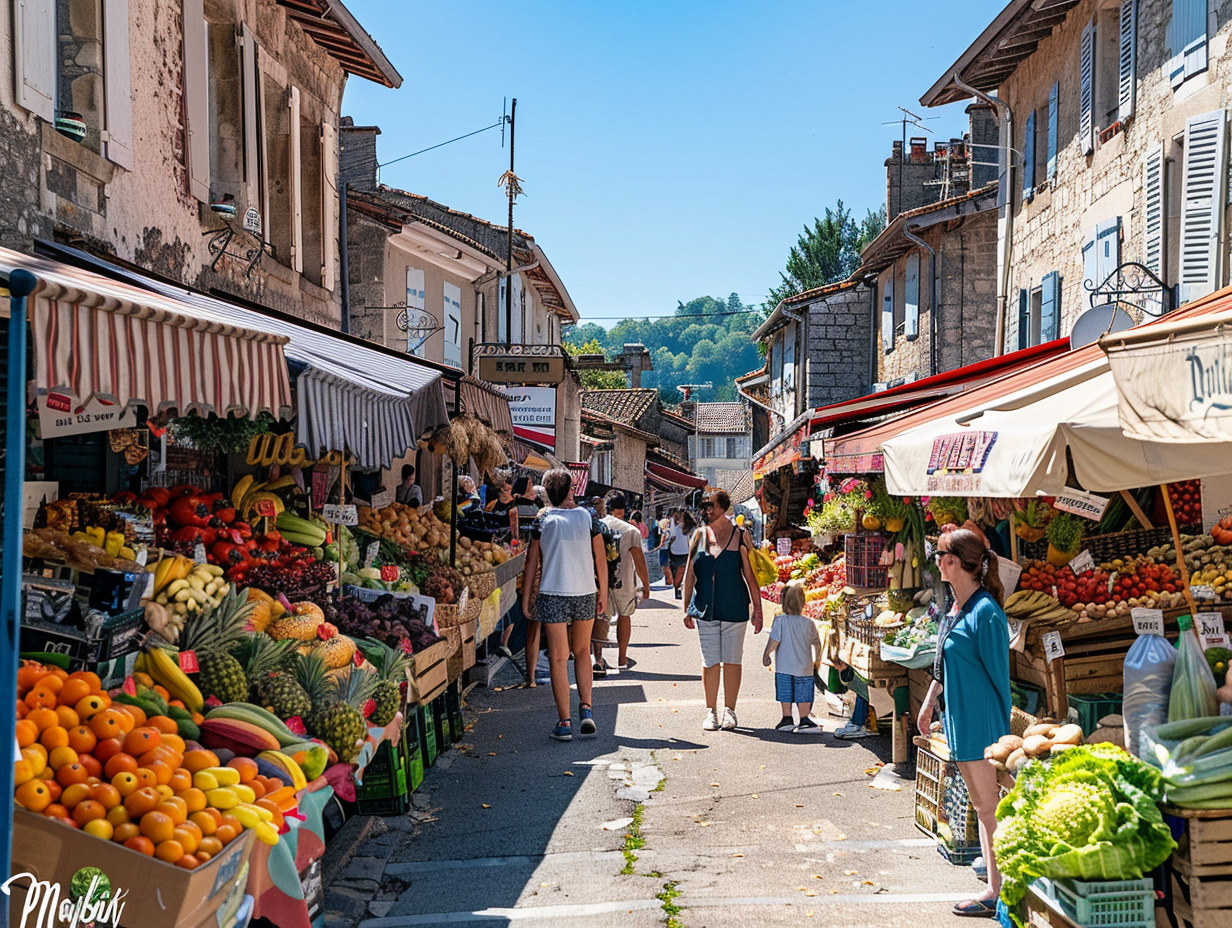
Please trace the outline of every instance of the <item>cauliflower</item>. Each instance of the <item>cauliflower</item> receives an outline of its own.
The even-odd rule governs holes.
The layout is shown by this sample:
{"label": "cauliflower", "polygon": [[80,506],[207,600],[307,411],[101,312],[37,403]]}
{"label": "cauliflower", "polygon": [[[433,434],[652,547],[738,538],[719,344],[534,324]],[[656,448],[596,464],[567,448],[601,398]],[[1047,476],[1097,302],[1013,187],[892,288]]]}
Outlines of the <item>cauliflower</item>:
{"label": "cauliflower", "polygon": [[1107,824],[1115,812],[1115,804],[1109,790],[1093,776],[1074,773],[1051,780],[1035,806],[1034,824],[1037,835],[1046,843],[1051,843],[1056,853],[1090,844],[1104,836]]}

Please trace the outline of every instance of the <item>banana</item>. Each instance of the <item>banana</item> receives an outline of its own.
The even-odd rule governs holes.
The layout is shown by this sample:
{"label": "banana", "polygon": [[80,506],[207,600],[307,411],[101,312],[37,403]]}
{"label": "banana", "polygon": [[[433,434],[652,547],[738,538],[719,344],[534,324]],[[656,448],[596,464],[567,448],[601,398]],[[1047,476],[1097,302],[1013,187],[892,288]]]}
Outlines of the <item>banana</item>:
{"label": "banana", "polygon": [[271,492],[283,489],[297,484],[293,475],[288,474],[282,476],[277,479],[266,484],[263,489]]}
{"label": "banana", "polygon": [[199,565],[199,570],[216,578],[224,576],[224,571],[222,567],[214,564],[205,564],[203,565]]}
{"label": "banana", "polygon": [[170,597],[175,598],[179,592],[190,589],[190,584],[187,579],[181,578],[173,581],[168,585],[165,592]]}
{"label": "banana", "polygon": [[233,488],[229,497],[232,507],[238,510],[246,494],[252,489],[255,479],[253,475],[245,475],[239,479]]}
{"label": "banana", "polygon": [[249,805],[244,802],[240,802],[229,811],[241,824],[246,829],[255,829],[257,825],[262,821],[256,810],[257,807]]}
{"label": "banana", "polygon": [[238,805],[240,800],[231,789],[221,787],[214,789],[205,791],[208,806],[227,812]]}
{"label": "banana", "polygon": [[273,826],[272,822],[260,822],[252,829],[257,838],[268,845],[275,845],[280,841],[278,829]]}
{"label": "banana", "polygon": [[234,787],[240,784],[241,780],[240,771],[236,768],[220,766],[205,768],[201,772],[209,773],[216,781],[219,786]]}
{"label": "banana", "polygon": [[188,587],[194,591],[200,592],[204,591],[205,582],[198,574],[191,574],[187,580]]}
{"label": "banana", "polygon": [[157,648],[147,652],[148,657],[147,661],[149,674],[165,687],[172,696],[181,700],[189,711],[197,713],[201,712],[204,706],[204,699],[199,689],[180,668],[177,660],[166,649]]}
{"label": "banana", "polygon": [[174,562],[174,558],[170,557],[164,557],[156,564],[154,572],[154,592],[157,594],[167,585]]}
{"label": "banana", "polygon": [[216,777],[207,769],[199,770],[193,774],[193,787],[207,793],[211,790],[218,789],[220,785]]}

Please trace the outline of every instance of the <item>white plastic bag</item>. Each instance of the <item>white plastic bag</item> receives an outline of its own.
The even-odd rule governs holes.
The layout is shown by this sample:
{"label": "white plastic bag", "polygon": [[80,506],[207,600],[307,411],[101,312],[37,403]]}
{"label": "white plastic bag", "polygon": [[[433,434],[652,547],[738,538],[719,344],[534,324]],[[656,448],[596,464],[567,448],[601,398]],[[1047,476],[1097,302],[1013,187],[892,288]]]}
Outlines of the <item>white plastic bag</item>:
{"label": "white plastic bag", "polygon": [[1127,751],[1141,758],[1141,734],[1145,728],[1158,726],[1168,720],[1168,705],[1174,667],[1177,655],[1175,648],[1162,635],[1139,635],[1129,649],[1124,660],[1123,714]]}

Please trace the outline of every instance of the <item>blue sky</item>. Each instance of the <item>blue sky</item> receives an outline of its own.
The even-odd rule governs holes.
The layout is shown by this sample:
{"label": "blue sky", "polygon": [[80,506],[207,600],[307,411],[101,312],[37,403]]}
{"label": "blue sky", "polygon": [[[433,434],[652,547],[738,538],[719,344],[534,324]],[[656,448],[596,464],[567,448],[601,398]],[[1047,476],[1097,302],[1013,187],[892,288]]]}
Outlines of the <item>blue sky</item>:
{"label": "blue sky", "polygon": [[[351,77],[342,110],[359,124],[379,124],[378,156],[382,163],[500,121],[502,98],[518,97],[516,169],[526,192],[516,207],[515,222],[544,248],[585,320],[610,326],[619,318],[671,314],[679,300],[738,293],[746,304],[762,302],[803,226],[841,198],[857,217],[885,202],[885,159],[900,131],[898,105],[927,117],[932,139],[961,134],[967,121],[960,104],[924,112],[917,100],[1004,6],[1000,0],[755,2],[644,0],[422,3],[417,0],[348,0],[348,5],[405,78],[395,92]],[[507,216],[504,195],[495,182],[509,163],[498,128],[382,169],[382,181],[502,224]]]}

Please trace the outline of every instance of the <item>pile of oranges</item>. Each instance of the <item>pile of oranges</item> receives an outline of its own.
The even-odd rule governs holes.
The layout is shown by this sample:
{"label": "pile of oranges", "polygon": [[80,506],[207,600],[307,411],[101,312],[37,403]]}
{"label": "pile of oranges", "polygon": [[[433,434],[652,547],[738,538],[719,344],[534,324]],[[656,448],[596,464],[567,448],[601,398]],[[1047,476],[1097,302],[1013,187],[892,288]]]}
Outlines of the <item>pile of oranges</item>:
{"label": "pile of oranges", "polygon": [[[211,859],[244,831],[238,818],[210,805],[204,791],[193,787],[193,773],[222,764],[214,751],[187,747],[173,719],[156,715],[147,718],[141,708],[115,702],[103,691],[98,676],[85,670],[73,673],[25,660],[19,670],[16,733],[21,758],[15,762],[15,804],[91,835],[190,870]],[[295,805],[294,789],[275,777],[260,776],[257,761],[239,756],[228,762],[256,796],[256,805],[270,811],[272,824],[281,828],[284,812]]]}

